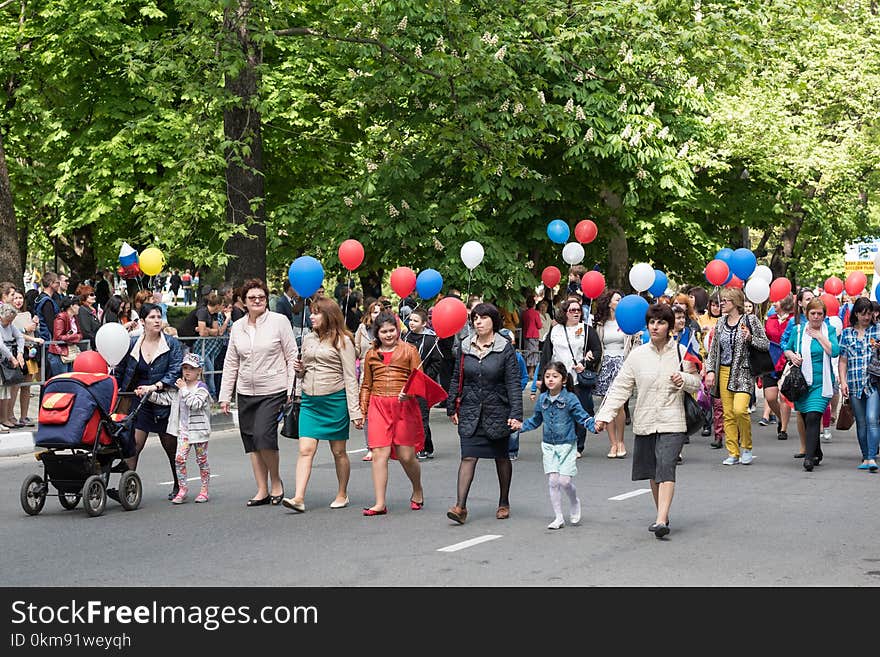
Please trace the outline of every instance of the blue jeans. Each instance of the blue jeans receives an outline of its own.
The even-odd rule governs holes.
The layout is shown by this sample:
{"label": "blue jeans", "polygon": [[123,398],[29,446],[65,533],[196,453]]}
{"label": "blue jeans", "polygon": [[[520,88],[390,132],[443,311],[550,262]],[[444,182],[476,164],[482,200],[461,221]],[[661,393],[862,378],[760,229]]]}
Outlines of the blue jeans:
{"label": "blue jeans", "polygon": [[59,374],[70,372],[72,369],[72,364],[67,364],[62,362],[60,356],[50,352],[46,352],[46,363],[48,371],[46,374],[46,379],[48,379]]}
{"label": "blue jeans", "polygon": [[858,440],[863,460],[871,460],[876,458],[878,454],[878,445],[880,445],[880,391],[876,390],[868,397],[864,391],[861,397],[849,396],[855,418]]}

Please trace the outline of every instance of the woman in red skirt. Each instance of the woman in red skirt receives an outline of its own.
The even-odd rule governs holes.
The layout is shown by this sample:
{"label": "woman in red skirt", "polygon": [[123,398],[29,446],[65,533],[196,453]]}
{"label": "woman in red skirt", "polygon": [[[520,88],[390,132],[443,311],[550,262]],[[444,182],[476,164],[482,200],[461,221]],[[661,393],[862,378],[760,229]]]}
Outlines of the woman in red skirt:
{"label": "woman in red skirt", "polygon": [[[374,321],[375,338],[373,347],[366,353],[362,367],[363,377],[360,392],[361,413],[368,419],[368,445],[372,454],[372,471],[376,501],[374,505],[363,509],[363,516],[386,515],[386,493],[388,477],[388,459],[393,458],[399,461],[412,484],[411,510],[420,510],[425,502],[420,477],[420,466],[415,454],[424,447],[424,435],[420,411],[416,398],[403,394],[404,387],[412,371],[419,367],[420,359],[416,348],[400,339],[399,324],[394,314],[383,312]],[[360,429],[363,425],[363,419],[354,424]]]}

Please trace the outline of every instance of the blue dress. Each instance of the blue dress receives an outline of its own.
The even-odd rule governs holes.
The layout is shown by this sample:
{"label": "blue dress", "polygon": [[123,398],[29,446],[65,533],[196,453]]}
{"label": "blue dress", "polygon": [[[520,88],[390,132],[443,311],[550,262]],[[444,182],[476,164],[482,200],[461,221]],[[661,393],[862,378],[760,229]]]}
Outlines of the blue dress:
{"label": "blue dress", "polygon": [[[822,397],[822,374],[825,352],[818,340],[813,339],[810,348],[813,370],[813,382],[809,389],[808,394],[799,401],[795,402],[795,410],[800,413],[815,412],[823,413],[830,402],[830,397]],[[799,353],[799,332],[793,330],[784,348]],[[830,358],[836,357],[840,350],[835,331],[832,327],[827,334],[832,348]],[[832,388],[834,386],[836,379],[832,366],[831,377]]]}

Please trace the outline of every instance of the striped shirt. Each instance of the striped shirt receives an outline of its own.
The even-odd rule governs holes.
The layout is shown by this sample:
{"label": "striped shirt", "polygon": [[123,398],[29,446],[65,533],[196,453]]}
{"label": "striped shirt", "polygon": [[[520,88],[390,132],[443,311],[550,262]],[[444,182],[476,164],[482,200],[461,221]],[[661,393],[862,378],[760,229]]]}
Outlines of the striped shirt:
{"label": "striped shirt", "polygon": [[840,342],[841,354],[846,356],[847,362],[847,384],[849,388],[849,394],[853,397],[857,398],[861,397],[863,392],[867,395],[872,394],[876,388],[875,384],[867,374],[866,369],[872,354],[871,343],[872,339],[880,342],[880,324],[872,324],[866,329],[862,339],[858,338],[856,331],[852,326],[843,330]]}

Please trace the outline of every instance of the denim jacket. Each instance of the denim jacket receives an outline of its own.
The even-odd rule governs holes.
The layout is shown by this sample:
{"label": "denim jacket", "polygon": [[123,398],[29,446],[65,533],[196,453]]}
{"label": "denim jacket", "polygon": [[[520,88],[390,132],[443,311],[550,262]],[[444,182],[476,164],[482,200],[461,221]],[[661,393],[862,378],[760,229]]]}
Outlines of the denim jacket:
{"label": "denim jacket", "polygon": [[544,443],[553,444],[575,443],[577,439],[575,431],[575,421],[583,425],[591,432],[595,432],[595,422],[593,417],[586,413],[576,395],[568,390],[563,389],[557,399],[551,402],[549,393],[545,391],[538,397],[534,410],[533,416],[526,420],[521,428],[521,432],[533,430],[542,424],[546,418],[542,439]]}

